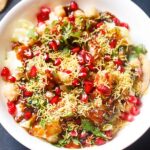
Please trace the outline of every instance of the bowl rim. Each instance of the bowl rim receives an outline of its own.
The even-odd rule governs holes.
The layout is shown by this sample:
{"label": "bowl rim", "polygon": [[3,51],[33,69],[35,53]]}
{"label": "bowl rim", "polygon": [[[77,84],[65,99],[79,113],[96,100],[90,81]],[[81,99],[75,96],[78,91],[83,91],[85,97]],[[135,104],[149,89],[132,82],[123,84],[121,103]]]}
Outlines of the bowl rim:
{"label": "bowl rim", "polygon": [[[15,11],[21,7],[23,7],[24,4],[26,4],[26,5],[32,1],[34,0],[21,0],[23,1],[19,1],[14,7],[10,9],[8,13],[1,19],[0,24],[0,32],[1,34],[1,29],[4,28],[4,27],[7,23],[9,19],[10,18],[11,18],[13,13],[15,13]],[[20,143],[27,147],[27,148],[32,149],[36,149],[36,148],[28,143],[26,143],[26,141],[22,139],[18,139],[18,137],[13,133],[9,131],[11,131],[9,127],[9,126],[6,125],[5,121],[2,120],[0,116],[0,123],[9,134],[16,140]],[[148,15],[137,5],[134,2],[130,0],[128,0],[130,3],[140,11],[140,13],[142,13],[145,20],[147,19],[147,23],[149,23],[150,25],[150,19]],[[145,127],[145,128],[141,134],[137,135],[139,136],[130,142],[131,143],[126,144],[126,147],[127,147],[133,143],[138,139],[149,129],[150,125],[150,124],[146,126]],[[126,148],[124,147],[120,147],[121,149]],[[95,148],[93,147],[89,148],[91,149]],[[90,149],[88,148],[83,148],[86,149]],[[55,149],[55,148],[53,146],[53,149]],[[57,147],[56,150],[58,150],[58,149]],[[1,113],[0,115],[1,117]]]}

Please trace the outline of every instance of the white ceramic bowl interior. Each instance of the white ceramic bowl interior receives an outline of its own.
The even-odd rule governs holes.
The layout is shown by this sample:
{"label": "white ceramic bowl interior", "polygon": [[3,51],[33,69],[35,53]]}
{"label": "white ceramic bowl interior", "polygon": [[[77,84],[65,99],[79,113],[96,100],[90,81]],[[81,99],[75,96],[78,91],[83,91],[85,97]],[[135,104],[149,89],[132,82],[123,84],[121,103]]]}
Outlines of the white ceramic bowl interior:
{"label": "white ceramic bowl interior", "polygon": [[[123,0],[125,1],[117,0],[77,0],[77,2],[82,9],[86,9],[87,7],[94,6],[100,10],[106,11],[110,11],[118,17],[123,21],[127,22],[130,26],[131,36],[135,44],[136,43],[143,43],[150,52],[150,44],[149,40],[150,30],[150,20],[142,10],[132,2],[129,0]],[[57,5],[69,3],[69,0],[23,0],[12,9],[3,19],[0,24],[0,70],[1,70],[7,51],[10,50],[10,41],[13,30],[15,26],[16,20],[23,18],[34,21],[35,23],[35,15],[40,5],[47,4],[52,8]],[[141,112],[139,116],[135,118],[135,121],[129,124],[119,132],[117,136],[110,142],[104,145],[99,147],[95,146],[91,148],[87,148],[85,149],[98,150],[99,148],[102,150],[119,150],[124,148],[128,146],[139,138],[150,126],[150,120],[148,116],[150,113],[150,88],[142,99],[143,105],[141,109]],[[4,127],[14,138],[27,147],[31,149],[38,150],[42,149],[46,150],[50,149],[57,150],[59,149],[46,142],[31,136],[23,129],[16,124],[12,117],[8,114],[6,104],[6,100],[2,94],[3,88],[3,84],[0,78],[0,81],[0,122]],[[150,53],[148,53],[148,57],[150,58]]]}

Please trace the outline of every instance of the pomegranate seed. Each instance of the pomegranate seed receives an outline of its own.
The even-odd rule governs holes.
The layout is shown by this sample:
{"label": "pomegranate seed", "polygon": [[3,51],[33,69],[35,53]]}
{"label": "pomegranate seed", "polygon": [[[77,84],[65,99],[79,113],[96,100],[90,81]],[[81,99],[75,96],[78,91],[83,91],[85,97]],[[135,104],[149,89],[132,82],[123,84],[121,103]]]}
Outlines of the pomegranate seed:
{"label": "pomegranate seed", "polygon": [[56,87],[55,90],[55,94],[59,96],[61,95],[61,89],[58,87]]}
{"label": "pomegranate seed", "polygon": [[81,125],[81,120],[82,119],[78,118],[75,120],[76,124]]}
{"label": "pomegranate seed", "polygon": [[10,74],[10,70],[6,67],[4,67],[1,72],[1,76],[4,77],[8,77]]}
{"label": "pomegranate seed", "polygon": [[108,87],[102,84],[100,84],[97,88],[97,89],[102,95],[106,96],[110,96],[111,94],[111,89]]}
{"label": "pomegranate seed", "polygon": [[138,97],[137,100],[136,104],[139,108],[142,104],[142,103],[140,99]]}
{"label": "pomegranate seed", "polygon": [[30,49],[28,49],[24,51],[24,57],[28,59],[32,59],[33,58],[33,54]]}
{"label": "pomegranate seed", "polygon": [[78,9],[78,4],[74,1],[73,0],[70,4],[70,8],[73,12],[74,11]]}
{"label": "pomegranate seed", "polygon": [[140,112],[139,108],[138,108],[135,106],[134,106],[130,109],[130,113],[135,116],[139,114]]}
{"label": "pomegranate seed", "polygon": [[41,7],[40,11],[37,15],[38,24],[39,23],[41,23],[49,19],[49,14],[51,10],[50,9],[50,8],[44,6],[42,7]]}
{"label": "pomegranate seed", "polygon": [[114,60],[114,64],[118,66],[122,66],[123,65],[123,61],[119,59],[115,59],[117,60]]}
{"label": "pomegranate seed", "polygon": [[27,121],[28,120],[32,117],[32,113],[28,111],[29,112],[25,112],[24,117]]}
{"label": "pomegranate seed", "polygon": [[131,95],[128,100],[130,103],[137,104],[138,99],[137,98],[137,97]]}
{"label": "pomegranate seed", "polygon": [[89,94],[92,90],[94,86],[93,82],[89,81],[84,81],[84,89],[86,94]]}
{"label": "pomegranate seed", "polygon": [[114,19],[113,17],[113,23],[114,21],[115,25],[118,25],[116,26],[120,25],[120,20],[119,19],[115,17]]}
{"label": "pomegranate seed", "polygon": [[19,89],[23,91],[26,90],[24,85],[20,85],[22,86],[19,86]]}
{"label": "pomegranate seed", "polygon": [[74,22],[75,21],[75,17],[72,13],[71,16],[70,14],[68,18],[70,22]]}
{"label": "pomegranate seed", "polygon": [[83,72],[87,73],[88,72],[88,68],[86,67],[81,67],[80,72]]}
{"label": "pomegranate seed", "polygon": [[121,119],[129,122],[132,122],[134,119],[132,115],[126,112],[123,112],[120,117]]}
{"label": "pomegranate seed", "polygon": [[58,45],[57,42],[53,40],[54,41],[50,41],[49,43],[49,47],[55,51],[59,50],[58,49]]}
{"label": "pomegranate seed", "polygon": [[119,72],[120,70],[120,73],[124,73],[125,72],[125,68],[123,66],[119,66],[118,69]]}
{"label": "pomegranate seed", "polygon": [[25,90],[24,92],[23,90],[23,96],[26,97],[31,97],[33,94],[33,92]]}
{"label": "pomegranate seed", "polygon": [[104,60],[106,61],[110,61],[111,60],[111,56],[107,54],[104,56]]}
{"label": "pomegranate seed", "polygon": [[68,74],[71,74],[73,72],[70,70],[63,69],[65,70],[62,71]]}
{"label": "pomegranate seed", "polygon": [[97,69],[93,66],[95,65],[91,64],[86,67],[88,67],[90,71],[96,71]]}
{"label": "pomegranate seed", "polygon": [[94,58],[91,54],[87,53],[85,55],[85,62],[90,65],[91,64],[93,64],[94,60]]}
{"label": "pomegranate seed", "polygon": [[85,57],[86,53],[87,53],[85,49],[81,50],[79,54],[84,57]]}
{"label": "pomegranate seed", "polygon": [[105,131],[105,135],[108,137],[112,137],[112,131],[110,129],[109,131]]}
{"label": "pomegranate seed", "polygon": [[13,76],[8,76],[7,81],[12,82],[10,83],[15,83],[16,82],[16,78]]}
{"label": "pomegranate seed", "polygon": [[80,135],[80,138],[83,139],[87,137],[88,135],[89,134],[85,131],[82,131]]}
{"label": "pomegranate seed", "polygon": [[61,63],[61,58],[56,58],[56,60],[54,62],[54,66],[59,66]]}
{"label": "pomegranate seed", "polygon": [[84,140],[82,143],[83,146],[86,147],[91,147],[92,144],[87,140]]}
{"label": "pomegranate seed", "polygon": [[117,41],[118,40],[114,39],[109,42],[110,48],[112,48],[112,49],[116,47],[117,43]]}
{"label": "pomegranate seed", "polygon": [[49,102],[52,104],[57,104],[59,101],[59,96],[54,96]]}
{"label": "pomegranate seed", "polygon": [[86,93],[83,93],[80,98],[81,102],[86,103],[88,103],[88,97]]}
{"label": "pomegranate seed", "polygon": [[34,52],[35,57],[36,56],[39,56],[40,55],[40,51],[38,50]]}
{"label": "pomegranate seed", "polygon": [[78,55],[77,57],[80,65],[84,65],[85,63],[84,57],[82,55]]}
{"label": "pomegranate seed", "polygon": [[75,78],[72,83],[73,86],[79,86],[80,84],[79,80]]}
{"label": "pomegranate seed", "polygon": [[102,145],[106,143],[106,141],[101,138],[96,138],[95,143],[97,145]]}
{"label": "pomegranate seed", "polygon": [[74,130],[70,132],[70,135],[73,137],[77,137],[78,135],[77,131]]}
{"label": "pomegranate seed", "polygon": [[122,27],[124,27],[128,29],[129,31],[129,25],[127,23],[121,22],[119,25]]}
{"label": "pomegranate seed", "polygon": [[76,48],[72,48],[71,51],[73,54],[78,53],[80,51],[80,47],[74,47]]}
{"label": "pomegranate seed", "polygon": [[96,28],[98,28],[102,26],[103,24],[103,22],[99,22],[96,26]]}
{"label": "pomegranate seed", "polygon": [[103,35],[105,35],[106,34],[105,30],[102,29],[101,31],[100,29],[100,33]]}
{"label": "pomegranate seed", "polygon": [[50,15],[48,14],[52,11],[51,10],[50,8],[46,6],[42,6],[40,10],[40,12],[44,13],[45,14]]}
{"label": "pomegranate seed", "polygon": [[29,73],[29,77],[32,78],[36,77],[37,75],[37,70],[36,66],[32,66]]}
{"label": "pomegranate seed", "polygon": [[50,62],[50,58],[48,53],[46,53],[45,55],[44,53],[44,58],[45,62]]}
{"label": "pomegranate seed", "polygon": [[87,77],[87,73],[86,72],[82,72],[80,73],[79,74],[79,78],[83,78]]}
{"label": "pomegranate seed", "polygon": [[15,102],[9,101],[7,102],[8,112],[12,115],[14,115],[16,111],[16,107],[14,103]]}

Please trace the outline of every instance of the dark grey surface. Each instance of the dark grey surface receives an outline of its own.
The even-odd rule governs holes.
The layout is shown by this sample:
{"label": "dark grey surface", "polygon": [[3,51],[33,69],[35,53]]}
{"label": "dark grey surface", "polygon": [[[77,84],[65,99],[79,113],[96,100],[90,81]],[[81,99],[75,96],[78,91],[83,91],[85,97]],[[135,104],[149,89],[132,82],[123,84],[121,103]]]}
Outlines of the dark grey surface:
{"label": "dark grey surface", "polygon": [[[0,125],[0,150],[28,150],[28,149],[24,147],[24,146],[19,143],[6,132],[4,128]],[[124,150],[150,150],[150,128],[141,138],[129,147]],[[136,3],[150,16],[150,0],[132,0]],[[8,6],[4,12],[0,14],[0,20],[9,10],[10,9],[18,2],[21,0],[9,0],[11,1]],[[150,117],[148,116],[147,116],[148,118]],[[141,125],[142,127],[142,122]],[[126,138],[128,138],[127,136]],[[126,140],[125,138],[124,140]],[[35,144],[34,142],[33,144]],[[137,129],[138,131],[138,128]]]}

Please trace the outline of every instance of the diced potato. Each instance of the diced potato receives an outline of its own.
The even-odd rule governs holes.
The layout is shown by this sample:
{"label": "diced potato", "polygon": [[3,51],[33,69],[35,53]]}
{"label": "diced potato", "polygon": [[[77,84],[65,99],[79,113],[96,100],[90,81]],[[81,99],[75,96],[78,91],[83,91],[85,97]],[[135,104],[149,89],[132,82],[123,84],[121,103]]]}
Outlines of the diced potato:
{"label": "diced potato", "polygon": [[42,138],[47,140],[51,143],[56,143],[58,140],[58,134],[62,132],[60,131],[62,131],[60,126],[59,123],[60,122],[55,122],[51,123],[45,126],[47,127],[44,128],[39,125],[37,125],[30,129],[30,133],[34,136]]}
{"label": "diced potato", "polygon": [[93,57],[94,56],[96,55],[96,49],[93,47],[89,45],[89,50]]}
{"label": "diced potato", "polygon": [[127,28],[123,27],[119,27],[120,31],[121,31],[121,35],[127,40],[130,45],[132,42],[129,32],[129,30]]}
{"label": "diced potato", "polygon": [[46,92],[46,97],[49,99],[51,99],[54,95],[55,94],[49,91]]}
{"label": "diced potato", "polygon": [[16,105],[16,111],[17,109],[16,116],[19,117],[23,115],[23,111],[24,107],[23,104],[20,103]]}
{"label": "diced potato", "polygon": [[94,7],[92,7],[90,8],[85,11],[85,15],[90,18],[95,18],[99,17],[99,13],[97,9]]}
{"label": "diced potato", "polygon": [[74,16],[77,17],[85,17],[85,13],[84,12],[80,10],[76,10],[74,13]]}
{"label": "diced potato", "polygon": [[46,125],[46,135],[47,137],[55,135],[60,134],[62,131],[61,127],[58,121],[53,122],[51,123]]}
{"label": "diced potato", "polygon": [[26,128],[26,129],[30,128],[31,122],[30,120],[24,120],[19,123],[21,127]]}
{"label": "diced potato", "polygon": [[17,85],[16,85],[12,83],[6,83],[3,88],[4,95],[5,95],[7,99],[11,101],[15,101],[18,96],[20,92],[20,91]]}
{"label": "diced potato", "polygon": [[58,20],[58,16],[53,12],[51,12],[49,16],[50,19],[46,21],[46,24],[50,25],[53,21]]}
{"label": "diced potato", "polygon": [[65,17],[66,15],[66,13],[63,7],[63,6],[60,5],[60,6],[55,7],[54,11],[57,16],[60,17]]}
{"label": "diced potato", "polygon": [[141,59],[143,64],[142,68],[143,72],[143,80],[141,90],[143,91],[141,91],[143,95],[144,93],[147,89],[150,82],[150,66],[149,68],[150,64],[150,61],[147,59],[149,58],[147,58],[143,55],[142,54]]}
{"label": "diced potato", "polygon": [[113,126],[110,124],[105,124],[102,129],[104,130],[102,131],[108,131],[113,129]]}
{"label": "diced potato", "polygon": [[41,125],[38,125],[34,126],[34,127],[30,129],[30,133],[34,136],[42,138],[43,138],[47,137],[45,135],[45,129],[40,126]]}
{"label": "diced potato", "polygon": [[14,51],[9,51],[7,54],[7,59],[5,61],[5,65],[11,70],[11,74],[18,79],[20,79],[21,75],[22,77],[22,72],[18,70],[18,67],[22,67],[22,65],[21,61],[18,60],[16,56],[16,52]]}
{"label": "diced potato", "polygon": [[50,136],[46,138],[50,143],[56,143],[58,140],[58,136],[56,135],[52,135],[54,136]]}
{"label": "diced potato", "polygon": [[130,66],[134,68],[140,67],[141,65],[140,60],[136,57],[131,57],[129,63]]}
{"label": "diced potato", "polygon": [[14,41],[19,41],[19,42],[24,44],[27,45],[28,45],[29,41],[30,43],[30,38],[28,36],[28,32],[29,30],[34,28],[34,26],[32,22],[22,19],[20,20],[16,23],[16,29],[14,31],[12,38]]}
{"label": "diced potato", "polygon": [[34,25],[33,23],[29,21],[24,19],[21,19],[17,21],[16,28],[22,28],[27,29],[31,29],[35,26]]}
{"label": "diced potato", "polygon": [[58,73],[57,73],[59,78],[61,82],[68,84],[72,81],[71,80],[70,75],[64,72],[59,71]]}
{"label": "diced potato", "polygon": [[46,26],[43,22],[41,25],[40,23],[36,29],[36,31],[40,34],[41,34],[45,31],[46,27]]}

